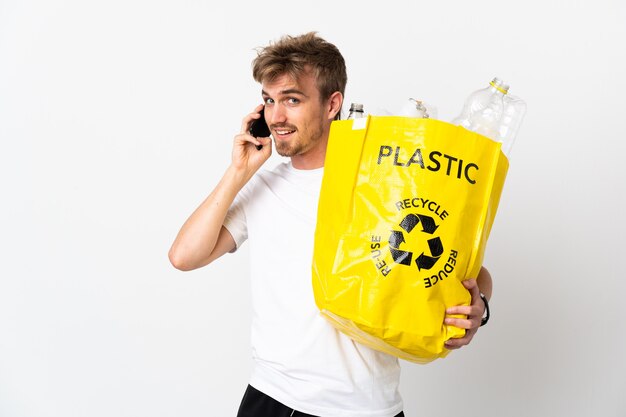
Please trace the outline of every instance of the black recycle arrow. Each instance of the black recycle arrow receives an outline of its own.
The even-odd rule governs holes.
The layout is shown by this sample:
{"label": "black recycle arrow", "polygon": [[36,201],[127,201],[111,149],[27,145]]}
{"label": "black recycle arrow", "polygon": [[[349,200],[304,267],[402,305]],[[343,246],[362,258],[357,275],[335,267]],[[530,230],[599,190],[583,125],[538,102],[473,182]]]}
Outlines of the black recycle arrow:
{"label": "black recycle arrow", "polygon": [[409,214],[401,221],[400,226],[403,229],[409,234],[418,223],[419,221],[419,217],[414,214]]}
{"label": "black recycle arrow", "polygon": [[429,234],[433,234],[439,226],[437,225],[432,217],[419,214],[409,214],[401,221],[400,226],[403,229],[409,234],[420,221],[422,224],[422,231]]}
{"label": "black recycle arrow", "polygon": [[444,249],[441,241],[439,237],[434,237],[436,238],[429,239],[428,243],[431,254],[431,256],[426,255],[423,253],[415,260],[418,270],[427,269],[431,269],[443,253]]}
{"label": "black recycle arrow", "polygon": [[396,264],[400,264],[404,265],[409,266],[411,265],[412,257],[412,252],[409,252],[397,249],[391,247],[389,248],[392,258]]}
{"label": "black recycle arrow", "polygon": [[405,239],[403,233],[398,231],[392,231],[389,239],[389,243],[391,247],[395,248],[399,248],[401,244],[401,243],[405,242]]}
{"label": "black recycle arrow", "polygon": [[428,216],[421,215],[417,215],[422,223],[423,232],[425,232],[429,234],[433,234],[437,229],[440,226],[437,226],[433,218]]}
{"label": "black recycle arrow", "polygon": [[392,231],[389,239],[390,251],[392,257],[395,263],[401,264],[405,265],[410,266],[412,259],[412,253],[398,249],[405,240],[403,233],[400,231]]}

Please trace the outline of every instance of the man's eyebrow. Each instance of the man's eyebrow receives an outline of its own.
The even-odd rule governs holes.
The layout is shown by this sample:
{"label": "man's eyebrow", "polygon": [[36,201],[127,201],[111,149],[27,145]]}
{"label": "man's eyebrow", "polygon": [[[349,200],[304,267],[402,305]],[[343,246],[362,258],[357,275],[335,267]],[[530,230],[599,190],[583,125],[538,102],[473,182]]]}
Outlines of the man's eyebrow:
{"label": "man's eyebrow", "polygon": [[[278,93],[281,95],[285,95],[296,94],[301,95],[305,97],[309,97],[300,90],[293,88],[295,89],[290,89],[282,90]],[[269,95],[266,91],[262,90],[262,95],[269,96]]]}

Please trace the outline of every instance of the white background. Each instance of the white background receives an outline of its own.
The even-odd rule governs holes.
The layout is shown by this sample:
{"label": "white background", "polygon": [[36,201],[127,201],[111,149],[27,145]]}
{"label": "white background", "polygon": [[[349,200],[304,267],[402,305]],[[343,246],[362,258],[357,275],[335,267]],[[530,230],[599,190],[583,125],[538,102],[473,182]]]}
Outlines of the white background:
{"label": "white background", "polygon": [[346,100],[396,111],[407,97],[418,97],[437,105],[441,119],[449,120],[458,113],[466,96],[496,75],[511,83],[511,92],[526,99],[529,110],[513,152],[511,166],[485,260],[494,277],[493,318],[468,347],[426,367],[403,362],[402,388],[407,416],[626,416],[624,237],[626,229],[622,206],[625,187],[626,6],[622,0],[573,1],[337,2],[231,2],[144,0],[78,1],[0,0],[0,417],[37,417],[234,416],[249,376],[249,302],[247,248],[197,272],[181,273],[169,266],[166,253],[180,225],[218,181],[229,160],[231,142],[243,116],[260,102],[260,90],[249,74],[255,48],[283,35],[316,30],[343,51],[350,73]]}

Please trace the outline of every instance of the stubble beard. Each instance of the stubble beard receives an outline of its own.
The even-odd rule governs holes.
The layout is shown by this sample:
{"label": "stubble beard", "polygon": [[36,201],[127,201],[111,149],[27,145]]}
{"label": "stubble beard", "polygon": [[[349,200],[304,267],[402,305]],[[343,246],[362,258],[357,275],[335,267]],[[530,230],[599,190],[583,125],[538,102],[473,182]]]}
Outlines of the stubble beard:
{"label": "stubble beard", "polygon": [[323,126],[321,122],[311,129],[305,127],[302,132],[298,129],[296,133],[297,136],[288,141],[280,141],[274,140],[276,152],[283,157],[290,157],[303,154],[304,153],[311,149],[320,141],[323,134]]}

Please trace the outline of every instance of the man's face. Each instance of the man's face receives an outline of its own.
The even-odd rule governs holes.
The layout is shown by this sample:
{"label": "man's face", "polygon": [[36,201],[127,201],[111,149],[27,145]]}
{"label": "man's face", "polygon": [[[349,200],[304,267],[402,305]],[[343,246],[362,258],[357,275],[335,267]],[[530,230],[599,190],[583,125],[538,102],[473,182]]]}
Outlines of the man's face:
{"label": "man's face", "polygon": [[327,119],[325,112],[325,105],[321,102],[314,76],[306,72],[296,80],[286,74],[278,77],[271,82],[262,82],[262,93],[265,106],[265,118],[274,138],[276,151],[281,155],[289,157],[313,154],[321,148],[326,146],[326,140],[330,123]]}

